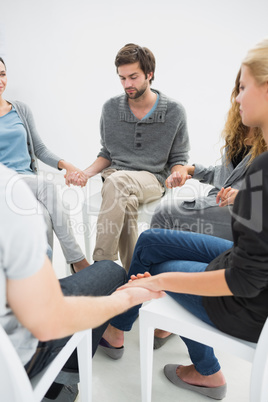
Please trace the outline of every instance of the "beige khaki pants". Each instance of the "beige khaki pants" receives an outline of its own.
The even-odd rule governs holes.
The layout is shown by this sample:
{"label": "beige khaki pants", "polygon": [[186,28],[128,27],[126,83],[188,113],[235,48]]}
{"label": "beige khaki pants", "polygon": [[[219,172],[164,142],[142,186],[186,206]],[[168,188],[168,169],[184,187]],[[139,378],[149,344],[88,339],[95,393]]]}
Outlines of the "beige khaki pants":
{"label": "beige khaki pants", "polygon": [[139,204],[150,202],[162,197],[164,190],[164,186],[158,181],[154,175],[146,171],[132,171],[109,169],[109,168],[102,172],[102,176],[105,180],[102,189],[102,202],[97,224],[96,244],[93,256],[93,261],[110,260],[114,261],[118,259],[118,253],[119,251],[121,261],[124,268],[128,271],[136,242],[138,237],[138,228],[137,221]]}

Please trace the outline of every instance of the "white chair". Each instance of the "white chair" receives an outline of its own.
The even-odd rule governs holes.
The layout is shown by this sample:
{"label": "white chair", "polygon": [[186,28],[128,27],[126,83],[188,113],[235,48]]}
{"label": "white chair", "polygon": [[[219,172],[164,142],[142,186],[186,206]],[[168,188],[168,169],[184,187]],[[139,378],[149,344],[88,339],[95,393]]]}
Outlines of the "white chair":
{"label": "white chair", "polygon": [[[145,223],[148,229],[154,212],[158,204],[174,200],[174,198],[179,200],[192,201],[200,195],[206,194],[208,191],[207,187],[202,187],[199,182],[192,179],[187,181],[187,182],[183,187],[170,190],[168,189],[162,198],[139,206],[138,213],[138,224]],[[82,206],[82,216],[84,228],[85,254],[89,262],[92,257],[91,242],[90,242],[93,232],[95,233],[95,227],[92,221],[92,217],[97,217],[99,213],[102,200],[101,192],[97,192],[86,199]],[[200,191],[201,187],[204,191]]]}
{"label": "white chair", "polygon": [[40,402],[43,398],[50,386],[73,351],[77,347],[78,354],[81,400],[83,402],[92,402],[92,329],[79,332],[73,335],[64,347],[52,362],[40,373],[30,381],[16,351],[4,329],[0,325],[0,377],[1,401],[6,402]]}
{"label": "white chair", "polygon": [[244,341],[226,334],[203,322],[185,309],[167,295],[166,297],[152,301],[141,308],[139,314],[140,342],[141,387],[142,389],[142,402],[151,402],[152,375],[153,359],[153,345],[154,329],[157,328],[179,335],[183,336],[218,349],[224,350],[252,363],[250,386],[250,402],[268,402],[268,319],[266,322],[257,344]]}

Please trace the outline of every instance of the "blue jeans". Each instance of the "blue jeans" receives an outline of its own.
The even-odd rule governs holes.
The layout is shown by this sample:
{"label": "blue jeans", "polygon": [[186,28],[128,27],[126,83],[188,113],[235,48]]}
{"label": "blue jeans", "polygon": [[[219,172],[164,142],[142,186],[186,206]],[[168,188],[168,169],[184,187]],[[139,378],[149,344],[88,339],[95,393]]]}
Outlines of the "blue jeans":
{"label": "blue jeans", "polygon": [[[152,229],[142,233],[137,243],[134,253],[128,276],[134,275],[148,271],[152,275],[156,275],[165,272],[200,272],[204,271],[210,262],[223,252],[231,248],[233,244],[231,241],[203,234],[163,229]],[[207,346],[185,338],[182,338],[188,349],[190,357],[198,372],[203,375],[208,375],[213,374],[220,369],[219,363],[214,354],[213,349]],[[169,295],[193,314],[210,325],[215,326],[209,318],[203,305],[201,296],[192,295],[169,292]],[[116,317],[111,321],[111,325],[123,331],[129,331],[137,317],[140,305],[134,307],[123,314]]]}
{"label": "blue jeans", "polygon": [[[64,296],[99,296],[108,295],[112,293],[120,286],[126,282],[126,273],[124,269],[112,261],[100,261],[71,276],[59,280]],[[30,361],[25,366],[28,376],[31,378],[41,371],[45,367],[50,363],[65,345],[70,338],[69,336],[64,338],[45,342],[39,342],[36,352]],[[92,331],[92,355],[94,355],[102,335],[108,324],[107,322]],[[78,367],[77,354],[75,350],[64,367],[64,371],[71,373],[78,373]]]}

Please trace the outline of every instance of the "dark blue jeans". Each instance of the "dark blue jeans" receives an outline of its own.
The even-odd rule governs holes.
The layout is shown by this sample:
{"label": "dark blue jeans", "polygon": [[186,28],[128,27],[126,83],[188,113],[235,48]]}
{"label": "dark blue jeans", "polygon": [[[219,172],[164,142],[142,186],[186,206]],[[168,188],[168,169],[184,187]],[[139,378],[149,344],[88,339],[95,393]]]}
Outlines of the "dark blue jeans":
{"label": "dark blue jeans", "polygon": [[[71,276],[59,280],[64,295],[69,296],[98,296],[109,295],[126,282],[126,274],[124,269],[112,261],[100,261]],[[39,342],[36,352],[30,361],[24,366],[30,378],[34,376],[38,373],[51,362],[70,338],[69,336],[64,338],[45,342]],[[102,335],[108,324],[107,322],[92,331],[92,355],[94,355]],[[77,373],[78,368],[77,354],[75,350],[63,368],[66,372]]]}
{"label": "dark blue jeans", "polygon": [[[148,271],[152,275],[156,275],[165,272],[200,272],[204,271],[209,263],[215,258],[223,252],[232,247],[233,243],[231,241],[203,234],[163,229],[152,229],[142,233],[137,243],[134,253],[128,276],[134,275]],[[188,339],[182,338],[188,349],[190,357],[198,372],[204,375],[208,375],[213,374],[220,369],[219,363],[215,356],[212,348],[193,341]],[[193,314],[210,325],[215,326],[209,318],[203,305],[201,296],[176,293],[169,292],[169,295]],[[111,320],[111,325],[123,331],[129,331],[137,317],[140,306],[136,306],[123,314],[118,316]]]}

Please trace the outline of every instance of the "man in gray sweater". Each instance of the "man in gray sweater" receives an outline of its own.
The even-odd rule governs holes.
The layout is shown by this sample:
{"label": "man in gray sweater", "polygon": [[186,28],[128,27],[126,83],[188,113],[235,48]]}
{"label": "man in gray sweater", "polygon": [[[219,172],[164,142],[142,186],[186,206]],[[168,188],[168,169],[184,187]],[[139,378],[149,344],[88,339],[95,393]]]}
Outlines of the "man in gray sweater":
{"label": "man in gray sweater", "polygon": [[150,202],[162,197],[165,191],[165,180],[169,177],[169,183],[172,187],[173,176],[178,181],[177,169],[188,162],[189,143],[185,111],[181,104],[168,98],[160,92],[151,88],[151,83],[154,79],[155,63],[155,57],[149,49],[133,44],[126,44],[118,53],[114,62],[125,93],[108,100],[103,107],[101,119],[101,141],[102,147],[95,162],[81,173],[70,178],[70,183],[85,185],[88,179],[101,172],[104,181],[102,191],[102,203],[98,219],[95,249],[93,255],[94,261],[107,260],[118,260],[118,251],[124,268],[128,271],[138,234],[137,220],[138,208],[140,204]]}

